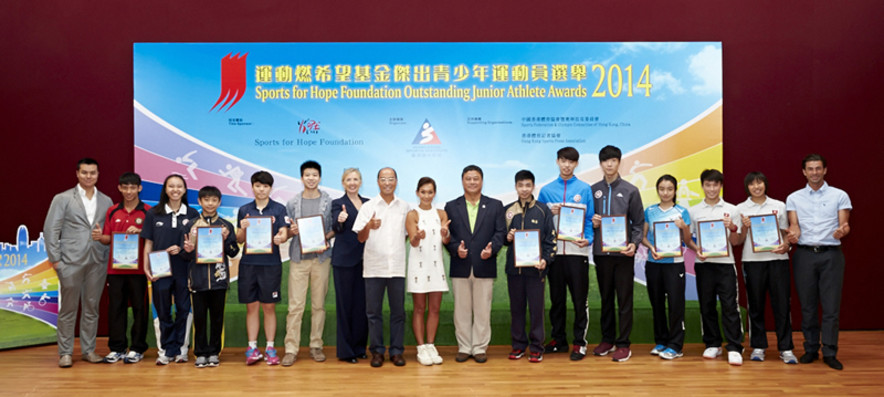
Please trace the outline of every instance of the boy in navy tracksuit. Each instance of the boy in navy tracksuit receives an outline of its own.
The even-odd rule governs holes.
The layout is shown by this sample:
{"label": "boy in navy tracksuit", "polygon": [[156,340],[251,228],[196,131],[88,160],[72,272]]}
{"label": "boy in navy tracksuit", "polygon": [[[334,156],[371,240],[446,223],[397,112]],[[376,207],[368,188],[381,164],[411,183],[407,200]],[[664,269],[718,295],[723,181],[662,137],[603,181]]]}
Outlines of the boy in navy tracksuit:
{"label": "boy in navy tracksuit", "polygon": [[[534,175],[530,171],[522,170],[517,173],[515,177],[518,200],[506,207],[505,213],[508,232],[505,243],[508,247],[505,269],[507,275],[509,300],[512,319],[511,323],[512,351],[508,357],[513,360],[520,359],[530,347],[529,361],[535,363],[542,361],[544,349],[544,281],[547,263],[552,262],[556,251],[555,238],[555,228],[553,224],[553,215],[547,206],[537,202],[533,197],[534,185]],[[515,267],[513,243],[517,230],[526,230],[528,229],[539,229],[541,242],[541,256],[540,265],[533,267]],[[531,318],[530,333],[526,336],[526,303],[530,311]]]}
{"label": "boy in navy tracksuit", "polygon": [[[219,216],[217,210],[221,203],[221,192],[216,186],[205,186],[197,193],[202,212],[199,217],[185,229],[183,244],[185,255],[189,260],[188,269],[188,286],[191,292],[194,332],[194,353],[196,357],[195,366],[201,368],[208,366],[216,366],[220,365],[219,357],[222,345],[223,317],[227,290],[229,285],[229,272],[228,257],[235,257],[239,252],[233,225]],[[197,263],[195,250],[197,241],[197,227],[222,226],[223,250],[222,263]],[[210,319],[207,338],[207,314]]]}

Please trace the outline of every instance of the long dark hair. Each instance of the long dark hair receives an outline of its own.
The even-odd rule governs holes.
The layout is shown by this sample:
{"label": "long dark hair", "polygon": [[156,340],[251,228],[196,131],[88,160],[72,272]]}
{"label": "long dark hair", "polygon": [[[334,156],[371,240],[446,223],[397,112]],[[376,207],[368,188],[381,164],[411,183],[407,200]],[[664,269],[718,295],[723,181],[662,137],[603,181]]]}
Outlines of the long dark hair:
{"label": "long dark hair", "polygon": [[165,178],[160,194],[160,199],[157,205],[152,210],[157,214],[165,214],[165,207],[169,202],[169,197],[166,190],[169,180],[173,178],[177,178],[181,180],[184,185],[185,192],[182,196],[181,201],[182,205],[188,206],[187,197],[187,186],[186,181],[181,175],[175,174],[171,174]]}

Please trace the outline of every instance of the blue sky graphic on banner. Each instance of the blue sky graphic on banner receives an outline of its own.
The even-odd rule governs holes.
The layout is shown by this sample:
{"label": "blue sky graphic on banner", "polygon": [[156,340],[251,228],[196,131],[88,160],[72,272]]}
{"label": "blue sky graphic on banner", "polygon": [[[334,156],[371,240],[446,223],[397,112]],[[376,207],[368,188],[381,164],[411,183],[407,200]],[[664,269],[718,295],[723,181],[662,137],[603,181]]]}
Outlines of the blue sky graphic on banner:
{"label": "blue sky graphic on banner", "polygon": [[196,203],[195,191],[207,184],[218,186],[225,196],[223,213],[231,217],[234,208],[251,200],[249,176],[258,169],[270,170],[276,179],[272,198],[284,202],[302,190],[298,166],[307,159],[318,160],[323,166],[322,188],[339,197],[341,170],[356,166],[363,172],[363,196],[377,195],[376,172],[383,166],[393,166],[399,173],[398,195],[414,204],[417,179],[431,175],[438,183],[437,206],[462,194],[460,175],[464,166],[477,163],[485,172],[484,193],[507,202],[515,199],[513,176],[519,169],[530,169],[536,174],[538,188],[556,177],[555,151],[570,145],[582,153],[578,177],[591,183],[601,179],[596,153],[607,143],[620,147],[624,154],[620,173],[639,187],[646,205],[658,202],[652,183],[665,172],[679,178],[679,203],[692,204],[703,198],[698,179],[701,169],[721,166],[721,44],[717,42],[668,42],[664,43],[135,43],[134,53],[135,167],[145,180],[143,200],[157,200],[161,182],[170,172],[186,176],[192,203]]}

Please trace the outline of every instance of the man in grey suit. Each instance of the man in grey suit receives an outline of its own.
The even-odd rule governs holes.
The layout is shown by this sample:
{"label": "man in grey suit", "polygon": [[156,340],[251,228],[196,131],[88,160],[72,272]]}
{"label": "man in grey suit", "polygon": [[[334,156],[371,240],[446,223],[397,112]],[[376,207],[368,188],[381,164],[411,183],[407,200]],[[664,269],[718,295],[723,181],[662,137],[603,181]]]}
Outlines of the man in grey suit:
{"label": "man in grey suit", "polygon": [[49,262],[56,271],[59,281],[59,309],[57,325],[57,333],[60,367],[71,367],[78,307],[82,304],[80,323],[80,338],[83,360],[95,363],[103,362],[103,358],[95,352],[100,300],[105,284],[109,248],[100,243],[102,228],[108,208],[112,205],[111,199],[95,188],[98,177],[98,164],[94,159],[84,158],[77,163],[78,184],[73,188],[58,194],[52,200],[43,228],[45,245]]}

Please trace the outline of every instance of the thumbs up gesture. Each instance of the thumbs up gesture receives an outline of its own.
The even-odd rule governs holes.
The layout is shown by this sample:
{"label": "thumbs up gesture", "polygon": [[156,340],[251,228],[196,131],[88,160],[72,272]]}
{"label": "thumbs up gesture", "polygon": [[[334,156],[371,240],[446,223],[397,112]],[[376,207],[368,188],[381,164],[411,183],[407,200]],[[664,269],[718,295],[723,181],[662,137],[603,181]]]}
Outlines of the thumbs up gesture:
{"label": "thumbs up gesture", "polygon": [[484,260],[490,258],[492,253],[492,244],[490,241],[482,251],[481,250],[480,257]]}
{"label": "thumbs up gesture", "polygon": [[845,236],[850,232],[850,228],[848,223],[844,222],[837,228],[833,234],[834,238],[839,240]]}
{"label": "thumbs up gesture", "polygon": [[467,257],[468,251],[463,240],[462,241],[461,239],[460,244],[458,247],[458,255],[461,259],[465,259]]}
{"label": "thumbs up gesture", "polygon": [[102,232],[99,224],[95,224],[94,227],[91,232],[91,236],[92,240],[97,241],[99,241],[102,235]]}
{"label": "thumbs up gesture", "polygon": [[337,221],[340,223],[344,223],[348,218],[348,214],[345,205],[341,205],[341,211],[339,215],[338,216]]}
{"label": "thumbs up gesture", "polygon": [[376,218],[376,213],[373,213],[371,218],[369,222],[369,227],[372,229],[379,229],[381,225],[381,220]]}

